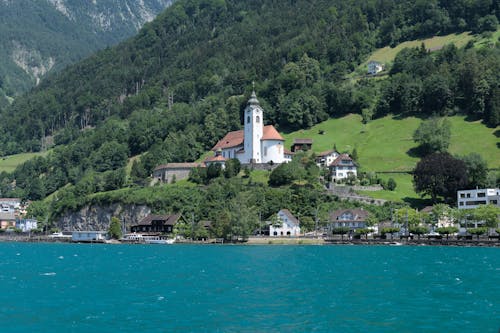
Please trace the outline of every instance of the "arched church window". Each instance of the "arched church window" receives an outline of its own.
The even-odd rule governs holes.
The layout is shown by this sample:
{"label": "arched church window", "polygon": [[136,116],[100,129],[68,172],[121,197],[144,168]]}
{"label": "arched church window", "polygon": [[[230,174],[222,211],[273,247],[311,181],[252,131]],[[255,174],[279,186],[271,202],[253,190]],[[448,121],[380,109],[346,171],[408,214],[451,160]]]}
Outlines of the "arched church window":
{"label": "arched church window", "polygon": [[258,116],[256,116],[256,123],[260,123],[260,117]]}
{"label": "arched church window", "polygon": [[250,116],[248,116],[247,119],[247,123],[250,123]]}

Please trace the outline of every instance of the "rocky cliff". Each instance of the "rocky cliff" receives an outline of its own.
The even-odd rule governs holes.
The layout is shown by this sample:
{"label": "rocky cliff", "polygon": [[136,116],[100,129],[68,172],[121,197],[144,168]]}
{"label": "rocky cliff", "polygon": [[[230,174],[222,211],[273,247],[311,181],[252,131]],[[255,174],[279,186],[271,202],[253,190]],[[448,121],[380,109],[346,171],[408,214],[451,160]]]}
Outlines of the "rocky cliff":
{"label": "rocky cliff", "polygon": [[117,43],[135,34],[147,22],[151,21],[175,0],[93,0],[83,1],[61,0],[0,0],[0,69],[0,105],[5,104],[8,99],[26,91],[38,84],[47,73],[60,69],[85,57],[98,50]]}
{"label": "rocky cliff", "polygon": [[70,213],[60,218],[56,223],[56,227],[62,231],[108,230],[111,218],[111,217],[115,217],[119,218],[126,230],[129,231],[131,225],[135,224],[152,212],[149,207],[142,205],[131,205],[113,204],[108,206],[87,206],[77,212]]}

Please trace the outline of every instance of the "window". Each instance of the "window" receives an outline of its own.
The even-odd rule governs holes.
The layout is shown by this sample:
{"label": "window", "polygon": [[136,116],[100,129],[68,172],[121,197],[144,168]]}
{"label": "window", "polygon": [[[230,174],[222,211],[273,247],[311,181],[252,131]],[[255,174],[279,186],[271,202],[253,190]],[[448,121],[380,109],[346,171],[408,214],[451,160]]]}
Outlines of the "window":
{"label": "window", "polygon": [[460,198],[465,198],[465,194],[463,193],[461,193],[460,196]]}
{"label": "window", "polygon": [[481,192],[477,194],[477,197],[485,197],[486,195],[486,193],[482,192]]}
{"label": "window", "polygon": [[264,156],[267,156],[267,147],[264,147]]}
{"label": "window", "polygon": [[247,123],[250,123],[250,116],[247,116]]}
{"label": "window", "polygon": [[260,123],[260,117],[258,116],[256,116],[256,123]]}

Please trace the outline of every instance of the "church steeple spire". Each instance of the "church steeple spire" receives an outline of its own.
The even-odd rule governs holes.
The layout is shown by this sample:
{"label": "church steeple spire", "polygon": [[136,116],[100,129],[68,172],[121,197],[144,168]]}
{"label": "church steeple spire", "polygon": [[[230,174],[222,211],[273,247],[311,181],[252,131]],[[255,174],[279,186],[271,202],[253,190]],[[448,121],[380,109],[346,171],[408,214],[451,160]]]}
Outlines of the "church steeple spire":
{"label": "church steeple spire", "polygon": [[253,88],[251,96],[249,100],[248,101],[248,105],[259,105],[259,102],[256,96],[255,89],[255,82],[252,82]]}

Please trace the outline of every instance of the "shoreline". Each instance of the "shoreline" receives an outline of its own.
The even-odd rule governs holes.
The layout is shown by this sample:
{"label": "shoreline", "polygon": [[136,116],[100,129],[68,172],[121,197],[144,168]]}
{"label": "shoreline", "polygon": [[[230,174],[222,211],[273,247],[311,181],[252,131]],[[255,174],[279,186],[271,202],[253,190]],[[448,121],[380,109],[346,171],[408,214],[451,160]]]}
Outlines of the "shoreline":
{"label": "shoreline", "polygon": [[[227,242],[221,243],[214,240],[202,241],[196,241],[184,240],[170,245],[194,244],[199,245],[247,245],[251,246],[268,245],[348,245],[371,246],[450,246],[473,247],[500,247],[500,240],[484,238],[476,239],[458,239],[454,238],[432,239],[359,239],[350,239],[314,237],[249,237],[246,241],[236,242]],[[75,242],[70,238],[52,238],[48,236],[41,235],[37,236],[13,235],[0,235],[0,242],[46,243],[76,243],[99,244],[134,244],[136,243],[123,242],[116,240],[85,242]]]}

